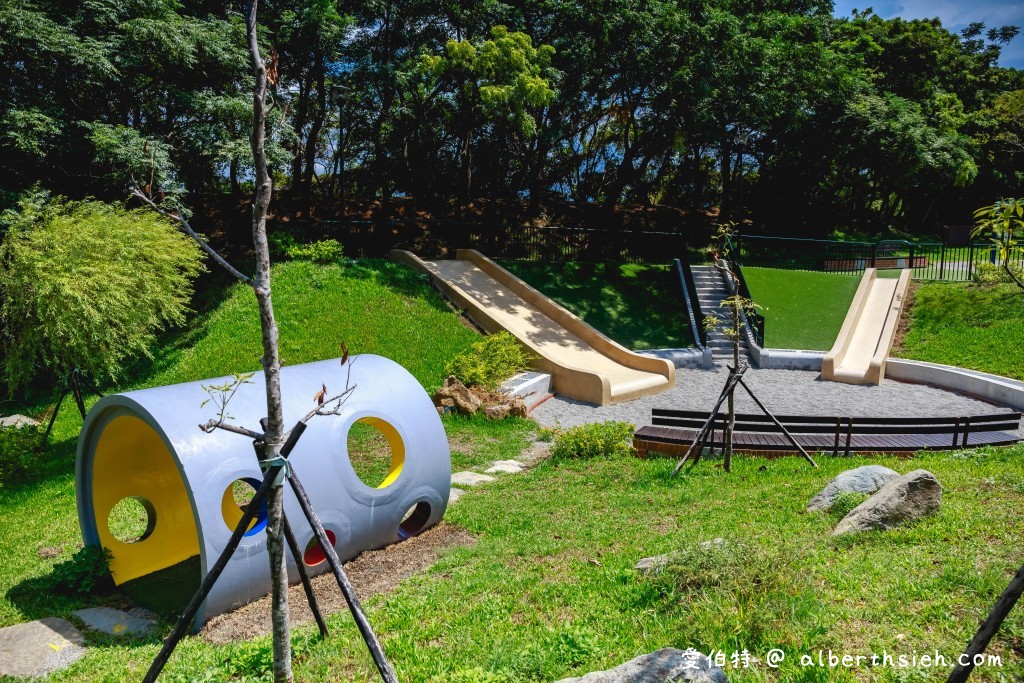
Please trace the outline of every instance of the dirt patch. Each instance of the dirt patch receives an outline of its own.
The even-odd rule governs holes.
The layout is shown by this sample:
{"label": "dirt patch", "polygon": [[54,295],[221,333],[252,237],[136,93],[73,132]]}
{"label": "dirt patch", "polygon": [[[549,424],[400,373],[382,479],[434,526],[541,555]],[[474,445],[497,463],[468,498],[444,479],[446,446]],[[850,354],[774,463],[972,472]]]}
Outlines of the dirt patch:
{"label": "dirt patch", "polygon": [[[476,539],[465,531],[442,522],[418,536],[379,550],[365,552],[343,566],[360,600],[364,601],[374,595],[390,592],[403,580],[430,567],[446,549],[474,544]],[[209,642],[220,645],[271,633],[270,597],[267,596],[229,613],[214,617],[201,629],[201,635]],[[328,615],[348,608],[332,573],[328,572],[312,579],[312,583],[322,613]],[[289,594],[291,625],[310,624],[313,620],[301,583],[291,587]]]}
{"label": "dirt patch", "polygon": [[902,312],[891,349],[891,355],[899,357],[902,353],[905,338],[909,331],[912,314],[916,299],[916,293],[920,283],[911,280],[909,284]]}

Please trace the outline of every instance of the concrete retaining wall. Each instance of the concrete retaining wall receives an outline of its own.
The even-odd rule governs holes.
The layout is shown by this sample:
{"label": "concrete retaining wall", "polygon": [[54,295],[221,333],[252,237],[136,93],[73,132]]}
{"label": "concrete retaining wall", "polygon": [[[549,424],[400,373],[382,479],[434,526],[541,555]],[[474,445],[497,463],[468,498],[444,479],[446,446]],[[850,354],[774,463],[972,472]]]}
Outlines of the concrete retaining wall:
{"label": "concrete retaining wall", "polygon": [[986,373],[938,364],[889,357],[886,372],[887,378],[928,385],[973,396],[1024,412],[1024,382]]}

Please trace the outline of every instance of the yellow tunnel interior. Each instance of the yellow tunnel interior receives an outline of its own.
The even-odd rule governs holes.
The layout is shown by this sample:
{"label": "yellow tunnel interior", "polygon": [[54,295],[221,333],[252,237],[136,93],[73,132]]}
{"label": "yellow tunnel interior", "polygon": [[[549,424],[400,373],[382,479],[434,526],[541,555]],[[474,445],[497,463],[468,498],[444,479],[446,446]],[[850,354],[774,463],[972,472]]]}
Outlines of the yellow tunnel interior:
{"label": "yellow tunnel interior", "polygon": [[[199,539],[188,494],[174,458],[158,434],[146,423],[138,417],[123,415],[113,419],[105,426],[96,444],[92,468],[92,496],[97,529],[101,544],[111,552],[110,568],[115,581],[118,585],[172,566],[199,554]],[[133,542],[121,542],[110,528],[110,514],[117,504],[127,499],[138,501],[148,517],[143,534]]]}
{"label": "yellow tunnel interior", "polygon": [[376,428],[381,432],[387,441],[391,451],[391,463],[389,472],[385,479],[376,487],[380,489],[386,488],[396,481],[403,469],[406,455],[404,442],[395,427],[388,422],[380,418],[370,416],[361,418],[357,422],[364,423]]}

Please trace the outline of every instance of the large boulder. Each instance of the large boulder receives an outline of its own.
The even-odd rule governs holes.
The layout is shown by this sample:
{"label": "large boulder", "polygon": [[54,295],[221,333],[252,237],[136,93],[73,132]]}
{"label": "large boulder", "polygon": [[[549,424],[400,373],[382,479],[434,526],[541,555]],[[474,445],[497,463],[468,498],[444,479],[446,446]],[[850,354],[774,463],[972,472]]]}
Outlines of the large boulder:
{"label": "large boulder", "polygon": [[451,400],[457,410],[468,415],[474,415],[481,407],[481,401],[475,394],[453,375],[447,378],[442,386],[434,395],[434,404],[440,406],[445,404],[446,399]]}
{"label": "large boulder", "polygon": [[938,512],[941,505],[941,485],[934,475],[924,470],[914,470],[890,482],[843,518],[832,532],[833,536],[875,529],[890,529]]}
{"label": "large boulder", "polygon": [[691,649],[685,651],[673,648],[664,648],[653,653],[643,655],[610,670],[590,673],[580,677],[563,679],[557,683],[659,683],[676,682],[709,683],[727,683],[725,672],[712,661],[702,654]]}
{"label": "large boulder", "polygon": [[899,473],[886,467],[878,465],[868,465],[845,471],[832,480],[829,484],[810,500],[807,506],[807,512],[824,511],[830,510],[837,499],[843,494],[855,492],[867,494],[872,494],[878,491],[891,481],[899,477]]}

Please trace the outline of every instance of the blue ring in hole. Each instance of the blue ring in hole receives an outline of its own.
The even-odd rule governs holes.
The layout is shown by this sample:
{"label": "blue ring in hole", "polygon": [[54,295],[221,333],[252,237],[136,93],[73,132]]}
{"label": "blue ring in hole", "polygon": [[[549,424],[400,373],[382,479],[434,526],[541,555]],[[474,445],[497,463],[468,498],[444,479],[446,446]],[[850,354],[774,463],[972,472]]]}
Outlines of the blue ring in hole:
{"label": "blue ring in hole", "polygon": [[[256,518],[255,523],[252,528],[245,532],[244,536],[249,537],[261,532],[265,529],[267,525],[268,511],[266,499],[264,499]],[[259,480],[251,478],[244,478],[240,479],[253,487],[254,492],[257,491],[263,482]]]}

